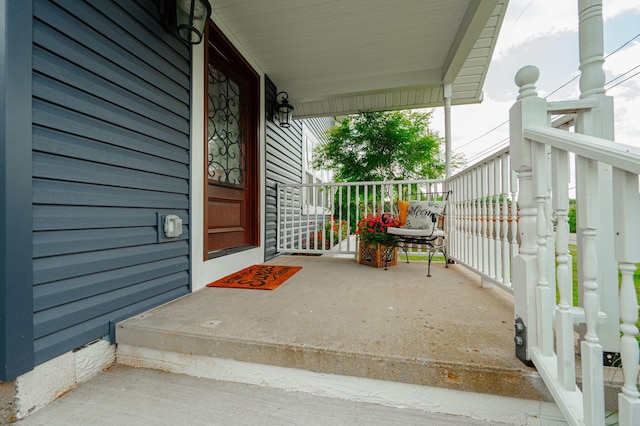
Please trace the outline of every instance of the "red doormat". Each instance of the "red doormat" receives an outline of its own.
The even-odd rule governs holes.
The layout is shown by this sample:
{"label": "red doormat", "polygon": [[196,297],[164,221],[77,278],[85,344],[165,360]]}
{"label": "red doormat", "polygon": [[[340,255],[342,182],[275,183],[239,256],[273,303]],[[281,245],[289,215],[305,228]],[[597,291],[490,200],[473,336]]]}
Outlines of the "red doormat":
{"label": "red doormat", "polygon": [[249,267],[208,284],[207,287],[216,287],[239,288],[251,289],[274,290],[303,267],[298,266],[262,265],[254,265]]}

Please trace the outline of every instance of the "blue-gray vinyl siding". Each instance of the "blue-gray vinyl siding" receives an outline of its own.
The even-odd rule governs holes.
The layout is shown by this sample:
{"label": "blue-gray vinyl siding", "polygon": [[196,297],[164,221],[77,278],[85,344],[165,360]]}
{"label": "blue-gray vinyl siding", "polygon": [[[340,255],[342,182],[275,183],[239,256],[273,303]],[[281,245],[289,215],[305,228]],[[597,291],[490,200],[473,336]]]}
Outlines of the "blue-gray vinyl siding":
{"label": "blue-gray vinyl siding", "polygon": [[[190,288],[189,251],[189,181],[190,67],[189,48],[164,29],[160,12],[160,0],[65,0],[33,0],[33,180],[33,298],[35,364],[38,364],[110,333],[110,324],[186,294]],[[158,214],[178,214],[183,219],[183,235],[165,242],[158,242]]]}
{"label": "blue-gray vinyl siding", "polygon": [[[303,183],[302,144],[302,120],[294,120],[289,128],[281,128],[277,122],[267,116],[266,137],[266,180],[265,193],[266,197],[265,226],[265,260],[270,259],[277,256],[277,208],[276,189],[278,183]],[[316,118],[303,120],[320,141],[325,140],[327,130],[333,126],[333,118]],[[266,99],[275,99],[276,87],[267,77],[265,81]]]}

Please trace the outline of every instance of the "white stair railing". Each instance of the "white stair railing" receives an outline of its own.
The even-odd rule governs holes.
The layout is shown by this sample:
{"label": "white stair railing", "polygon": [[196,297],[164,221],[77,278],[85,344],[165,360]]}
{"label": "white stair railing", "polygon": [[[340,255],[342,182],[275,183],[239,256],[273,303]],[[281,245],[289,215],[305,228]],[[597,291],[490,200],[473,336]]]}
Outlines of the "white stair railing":
{"label": "white stair railing", "polygon": [[[618,400],[616,413],[620,426],[640,425],[640,394],[637,386],[640,356],[637,338],[638,298],[632,281],[636,263],[640,261],[640,149],[613,142],[613,100],[604,93],[602,4],[601,0],[579,0],[580,68],[580,100],[548,102],[537,96],[535,86],[539,73],[536,67],[526,66],[515,75],[520,94],[510,112],[511,166],[518,176],[519,235],[521,240],[518,254],[513,261],[513,280],[516,321],[516,352],[523,361],[532,361],[569,423],[577,425],[605,425],[605,389],[603,359],[603,347],[619,349],[624,380]],[[570,160],[573,154],[575,164],[578,278],[580,293],[579,306],[573,306],[572,284],[568,240],[567,214],[569,209]],[[575,113],[575,133],[552,128],[551,116]],[[576,330],[581,333],[579,356],[574,349],[575,323],[583,325]],[[556,240],[550,237],[550,205],[556,220]],[[582,385],[578,387],[575,359],[580,358]],[[557,305],[552,284],[557,277],[559,296]],[[555,251],[557,266],[553,269],[549,260]],[[616,269],[621,272],[620,288]]]}
{"label": "white stair railing", "polygon": [[[519,252],[513,262],[515,314],[522,325],[519,334],[525,360],[532,360],[570,425],[605,425],[605,385],[603,361],[603,341],[608,345],[622,337],[619,343],[624,380],[617,409],[619,425],[640,425],[640,402],[637,384],[639,356],[637,336],[638,304],[633,282],[634,263],[640,261],[640,194],[638,183],[640,172],[640,149],[616,143],[601,137],[551,128],[551,115],[576,113],[575,130],[608,136],[607,118],[612,121],[612,99],[601,94],[574,101],[548,102],[536,95],[535,86],[538,76],[538,68],[527,66],[515,75],[520,94],[510,113],[511,131],[511,167],[517,172],[519,181],[518,203],[520,212],[518,231],[521,239]],[[580,306],[573,306],[568,237],[567,214],[569,209],[570,153],[575,156],[578,222],[578,279],[583,290]],[[581,390],[577,384],[574,342],[574,323],[586,323],[586,331],[580,342]],[[622,276],[619,295],[617,275],[607,275],[609,253],[617,264]],[[556,219],[556,239],[549,238],[550,218],[546,211],[549,199]],[[557,268],[550,268],[548,251],[556,253]],[[551,283],[556,277],[560,299],[557,304]],[[604,308],[603,300],[616,300],[615,306]],[[589,90],[589,84],[583,82],[582,89]]]}

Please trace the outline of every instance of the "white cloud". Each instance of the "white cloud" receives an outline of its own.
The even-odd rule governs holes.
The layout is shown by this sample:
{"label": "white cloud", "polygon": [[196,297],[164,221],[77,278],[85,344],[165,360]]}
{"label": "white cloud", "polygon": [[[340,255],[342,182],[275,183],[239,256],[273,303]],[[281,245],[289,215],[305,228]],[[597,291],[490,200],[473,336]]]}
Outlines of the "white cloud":
{"label": "white cloud", "polygon": [[633,0],[604,0],[603,5],[603,15],[605,20],[613,18],[620,15],[625,12],[633,11],[640,12],[640,3]]}
{"label": "white cloud", "polygon": [[[452,145],[455,152],[464,152],[468,159],[491,149],[508,137],[508,125],[498,126],[508,119],[508,111],[517,98],[517,88],[514,82],[515,73],[524,65],[533,64],[540,68],[540,78],[536,85],[540,96],[546,96],[578,74],[579,61],[577,1],[551,1],[511,0],[485,84],[485,100],[479,105],[457,106],[452,107]],[[640,147],[640,121],[637,117],[640,112],[640,74],[634,78],[610,90],[608,94],[615,97],[616,127],[616,141]],[[608,81],[640,64],[640,41],[635,41],[607,59],[604,66]],[[625,0],[604,0],[603,13],[605,21],[630,12],[634,14],[640,13],[640,2]],[[548,98],[553,100],[576,99],[579,95],[579,78]],[[442,108],[434,110],[432,127],[444,137],[444,112]],[[637,33],[637,27],[627,30],[624,37],[630,38]],[[605,41],[608,36],[605,25]],[[630,72],[627,77],[640,70]],[[499,129],[490,132],[495,126]]]}
{"label": "white cloud", "polygon": [[[494,58],[500,58],[505,51],[512,48],[542,37],[547,37],[567,32],[576,33],[578,26],[578,6],[577,1],[560,1],[510,0],[508,7],[507,14],[503,23],[499,40],[494,53]],[[640,3],[628,0],[603,0],[603,17],[605,21],[618,16],[623,13],[633,11],[640,12]]]}
{"label": "white cloud", "polygon": [[[608,83],[605,87],[611,87],[606,93],[614,98],[614,105],[616,116],[616,141],[622,143],[640,147],[640,120],[637,119],[640,112],[640,73],[640,68],[634,68],[640,65],[640,42],[636,41],[626,48],[606,60],[604,66]],[[622,82],[626,78],[630,79]],[[621,77],[614,80],[617,76]]]}

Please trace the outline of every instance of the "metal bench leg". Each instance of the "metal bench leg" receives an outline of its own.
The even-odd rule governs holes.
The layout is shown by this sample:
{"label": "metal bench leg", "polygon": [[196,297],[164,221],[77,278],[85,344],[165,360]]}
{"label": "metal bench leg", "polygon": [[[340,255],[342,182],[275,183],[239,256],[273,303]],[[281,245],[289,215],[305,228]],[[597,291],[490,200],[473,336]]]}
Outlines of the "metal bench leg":
{"label": "metal bench leg", "polygon": [[428,272],[427,277],[431,277],[430,271],[432,258],[435,252],[435,250],[433,246],[429,244],[428,263]]}
{"label": "metal bench leg", "polygon": [[449,268],[449,261],[447,255],[446,248],[447,247],[443,245],[441,249],[442,253],[444,254],[445,262],[445,268]]}

